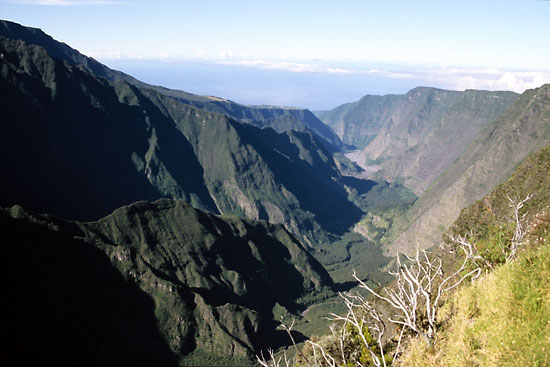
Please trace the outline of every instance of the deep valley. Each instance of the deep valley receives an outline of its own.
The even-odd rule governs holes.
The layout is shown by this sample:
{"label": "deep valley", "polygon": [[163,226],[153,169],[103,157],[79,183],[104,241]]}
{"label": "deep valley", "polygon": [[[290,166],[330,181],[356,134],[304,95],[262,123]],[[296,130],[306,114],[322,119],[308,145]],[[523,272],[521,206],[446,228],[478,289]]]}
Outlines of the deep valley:
{"label": "deep valley", "polygon": [[[550,83],[521,93],[478,90],[453,91],[421,86],[401,95],[367,96],[325,112],[297,108],[243,105],[220,97],[204,96],[147,84],[123,73],[113,70],[39,30],[2,19],[0,23],[0,91],[1,125],[0,234],[7,261],[8,358],[20,363],[55,365],[256,365],[256,356],[270,349],[294,353],[287,333],[279,327],[279,321],[297,320],[291,336],[302,346],[307,339],[329,333],[328,314],[347,312],[337,293],[359,289],[353,275],[375,288],[393,280],[385,271],[393,268],[395,253],[414,254],[416,249],[438,251],[450,227],[461,233],[478,227],[482,202],[491,210],[507,195],[517,197],[537,193],[528,218],[548,218],[548,147],[550,143]],[[540,229],[540,242],[549,235]]]}

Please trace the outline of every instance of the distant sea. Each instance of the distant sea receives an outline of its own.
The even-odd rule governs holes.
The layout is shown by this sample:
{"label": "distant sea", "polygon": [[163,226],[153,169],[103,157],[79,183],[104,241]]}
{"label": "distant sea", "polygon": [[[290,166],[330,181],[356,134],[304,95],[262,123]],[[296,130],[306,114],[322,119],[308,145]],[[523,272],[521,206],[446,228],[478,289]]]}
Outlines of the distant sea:
{"label": "distant sea", "polygon": [[206,62],[166,62],[131,60],[99,60],[112,68],[125,72],[144,82],[201,95],[209,95],[225,98],[245,105],[273,105],[306,108],[313,110],[329,110],[344,103],[353,102],[368,94],[378,95],[391,94],[402,94],[422,83],[421,81],[412,79],[395,79],[369,74],[352,74],[309,72],[296,72],[276,70],[269,70],[250,67],[226,65]]}

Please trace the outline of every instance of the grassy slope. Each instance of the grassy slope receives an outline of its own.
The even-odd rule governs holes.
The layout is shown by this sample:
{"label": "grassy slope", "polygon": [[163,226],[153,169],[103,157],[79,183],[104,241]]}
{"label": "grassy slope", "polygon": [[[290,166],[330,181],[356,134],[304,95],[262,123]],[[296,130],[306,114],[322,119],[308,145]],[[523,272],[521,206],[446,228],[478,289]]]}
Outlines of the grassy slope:
{"label": "grassy slope", "polygon": [[447,319],[444,331],[439,334],[439,341],[433,349],[427,350],[423,341],[416,338],[408,348],[400,365],[413,367],[432,366],[538,366],[542,367],[550,365],[550,287],[547,281],[550,277],[550,248],[548,244],[526,253],[516,262],[504,265],[479,281],[461,289],[452,297],[441,311],[441,317]]}
{"label": "grassy slope", "polygon": [[550,145],[530,156],[516,169],[511,177],[496,189],[474,204],[462,210],[460,214],[448,231],[452,234],[469,234],[469,238],[477,244],[479,251],[486,251],[489,256],[493,248],[489,244],[506,245],[504,238],[509,237],[515,229],[514,225],[515,221],[514,213],[511,209],[509,198],[517,202],[523,199],[528,195],[532,195],[531,199],[525,203],[522,209],[522,215],[525,215],[524,221],[532,225],[527,229],[532,232],[532,238],[544,234],[539,231],[544,229],[543,225],[540,230],[535,231],[534,225],[540,226],[542,220],[547,220],[550,210]]}
{"label": "grassy slope", "polygon": [[550,287],[547,281],[550,277],[550,174],[550,147],[546,147],[526,159],[508,180],[476,203],[464,209],[449,231],[452,235],[470,233],[469,238],[477,247],[482,255],[497,265],[504,262],[500,256],[501,246],[506,246],[515,228],[513,213],[508,198],[524,198],[528,193],[533,195],[521,210],[527,231],[526,244],[519,259],[499,267],[479,280],[458,290],[439,311],[442,330],[435,348],[427,350],[423,342],[414,340],[405,353],[405,358],[402,362],[402,366],[547,366],[550,362]]}
{"label": "grassy slope", "polygon": [[[443,304],[438,311],[438,340],[434,347],[427,348],[424,339],[406,338],[404,356],[398,366],[492,366],[505,365],[546,366],[550,360],[550,292],[547,280],[550,276],[550,174],[550,147],[546,147],[525,159],[508,180],[472,206],[464,209],[449,231],[453,234],[469,234],[469,240],[475,244],[485,258],[491,261],[496,270],[492,273],[485,272],[478,281],[466,285],[444,296]],[[501,253],[501,246],[508,244],[515,228],[514,210],[510,207],[508,198],[524,198],[529,193],[533,197],[525,204],[520,213],[524,219],[523,225],[527,232],[524,245],[520,251],[520,258],[513,263],[500,266],[503,262],[496,255]],[[462,262],[459,251],[450,251],[450,244],[434,249],[434,253],[442,258],[445,273],[450,272]],[[322,317],[322,312],[329,313],[346,314],[341,301],[332,300],[315,308],[311,316]],[[339,343],[335,335],[328,332],[320,339],[323,344],[337,354]],[[384,308],[382,312],[388,317],[392,311]],[[347,347],[352,348],[357,342],[351,342]]]}

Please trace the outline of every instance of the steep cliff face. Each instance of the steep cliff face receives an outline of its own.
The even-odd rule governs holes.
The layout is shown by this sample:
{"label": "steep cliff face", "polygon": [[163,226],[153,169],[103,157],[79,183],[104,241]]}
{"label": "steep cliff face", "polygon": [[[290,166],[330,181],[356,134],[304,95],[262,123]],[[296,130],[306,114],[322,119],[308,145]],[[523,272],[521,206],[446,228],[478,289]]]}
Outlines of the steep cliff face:
{"label": "steep cliff face", "polygon": [[1,150],[6,169],[2,185],[1,203],[5,205],[21,204],[39,211],[76,219],[96,219],[109,213],[115,208],[139,200],[149,200],[165,196],[184,198],[199,208],[215,211],[215,206],[205,186],[202,169],[194,156],[190,145],[179,131],[151,105],[136,106],[132,103],[142,95],[127,84],[118,84],[115,88],[103,79],[97,78],[87,72],[50,57],[44,49],[24,42],[3,39],[0,48],[2,54],[0,87],[4,96],[0,104],[7,113],[0,126],[0,130],[5,140]]}
{"label": "steep cliff face", "polygon": [[0,87],[4,96],[0,105],[7,112],[0,129],[5,140],[0,150],[5,168],[0,203],[4,205],[20,204],[32,209],[73,219],[92,220],[106,215],[116,208],[140,200],[154,200],[162,197],[181,198],[195,207],[214,213],[230,213],[283,224],[302,239],[314,244],[328,236],[342,234],[361,216],[361,210],[351,202],[330,153],[311,131],[290,131],[279,134],[269,128],[262,129],[248,124],[242,124],[224,115],[202,110],[150,89],[141,89],[122,80],[110,82],[91,73],[85,68],[52,58],[44,48],[21,41],[2,38],[0,49],[2,53]]}
{"label": "steep cliff face", "polygon": [[357,102],[339,107],[320,116],[323,121],[332,126],[345,143],[354,145],[361,150],[366,162],[377,166],[378,170],[376,176],[391,181],[399,180],[419,195],[464,152],[469,143],[475,138],[482,128],[501,114],[517,98],[517,94],[510,92],[494,92],[469,90],[461,92],[422,87],[418,87],[404,95],[366,96]]}
{"label": "steep cliff face", "polygon": [[[82,223],[68,222],[48,216],[30,214],[19,207],[1,210],[0,217],[5,236],[4,241],[10,258],[9,273],[14,282],[8,286],[7,293],[12,299],[15,318],[8,328],[18,335],[22,333],[18,328],[19,323],[26,325],[30,319],[40,321],[39,332],[11,342],[20,352],[43,342],[41,348],[49,350],[46,356],[37,357],[55,364],[66,364],[78,356],[86,363],[168,363],[183,359],[215,365],[251,364],[254,354],[267,347],[277,347],[282,339],[277,338],[275,312],[296,313],[305,309],[308,303],[332,293],[332,282],[326,271],[283,227],[229,217],[217,217],[197,210],[180,201],[164,199],[154,203],[140,202],[121,208],[97,222]],[[82,349],[69,349],[80,343],[91,356],[79,354]]]}
{"label": "steep cliff face", "polygon": [[498,184],[510,177],[516,166],[532,153],[550,144],[550,85],[546,84],[539,88],[525,91],[512,106],[497,119],[485,127],[456,162],[447,169],[430,188],[419,199],[408,212],[408,220],[405,231],[397,237],[390,248],[394,251],[397,249],[410,250],[420,246],[427,246],[438,242],[443,230],[457,218],[461,209],[473,203],[485,195]]}
{"label": "steep cliff face", "polygon": [[113,70],[94,59],[86,56],[64,43],[59,42],[39,29],[25,26],[0,19],[0,36],[15,40],[24,40],[27,44],[38,46],[45,49],[52,58],[64,61],[71,65],[88,70],[95,76],[113,82],[122,81],[139,88],[153,90],[160,94],[171,97],[182,103],[194,106],[204,110],[225,115],[239,122],[253,125],[261,128],[270,127],[279,132],[294,130],[299,131],[312,131],[323,145],[329,150],[338,149],[343,145],[336,134],[327,126],[322,123],[313,113],[305,109],[268,106],[248,106],[217,97],[195,95],[181,90],[174,90],[158,86],[151,85],[140,81],[129,75],[116,70]]}

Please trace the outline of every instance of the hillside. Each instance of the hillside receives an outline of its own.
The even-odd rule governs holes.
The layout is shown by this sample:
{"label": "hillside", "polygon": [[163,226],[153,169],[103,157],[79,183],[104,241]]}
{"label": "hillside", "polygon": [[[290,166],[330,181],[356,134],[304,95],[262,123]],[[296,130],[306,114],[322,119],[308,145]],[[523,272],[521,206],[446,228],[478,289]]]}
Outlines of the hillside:
{"label": "hillside", "polygon": [[164,96],[145,91],[150,99],[170,118],[189,140],[203,169],[208,188],[221,213],[233,213],[256,219],[264,219],[274,223],[283,223],[295,233],[307,233],[302,228],[309,228],[308,238],[300,237],[307,242],[315,239],[316,233],[324,230],[337,235],[343,234],[362,214],[362,210],[348,198],[347,187],[352,186],[340,174],[332,157],[310,132],[291,131],[278,134],[270,129],[259,129],[224,118],[214,123],[204,123],[202,117],[214,116],[211,113],[173,104],[173,100]]}
{"label": "hillside", "polygon": [[[53,58],[41,47],[29,45],[22,41],[2,39],[0,43],[1,63],[0,89],[4,97],[0,103],[6,114],[0,125],[1,134],[4,140],[0,150],[5,173],[1,181],[2,193],[0,203],[4,205],[19,204],[36,211],[54,214],[71,219],[97,219],[108,214],[118,207],[140,200],[151,200],[166,196],[184,198],[198,208],[215,211],[216,207],[205,186],[202,169],[194,156],[191,145],[172,123],[147,102],[136,88],[120,82],[115,86],[80,69]],[[143,106],[132,106],[141,98],[144,102]]]}
{"label": "hillside", "polygon": [[280,133],[292,130],[299,131],[311,131],[318,137],[320,142],[331,152],[339,150],[343,145],[340,139],[328,126],[323,123],[310,111],[305,109],[269,106],[245,106],[228,100],[217,98],[209,98],[205,100],[188,99],[179,97],[175,94],[171,93],[163,93],[161,90],[161,94],[174,95],[178,100],[201,109],[226,115],[237,121],[262,128],[269,127]]}
{"label": "hillside", "polygon": [[[524,159],[510,178],[476,203],[464,209],[447,232],[452,237],[464,236],[466,242],[470,243],[471,257],[465,262],[465,248],[449,237],[444,245],[435,247],[415,259],[402,257],[398,267],[392,268],[391,281],[383,287],[370,288],[360,285],[359,292],[342,293],[340,302],[347,306],[331,317],[333,325],[324,336],[311,338],[305,345],[300,355],[291,360],[290,365],[310,364],[316,366],[333,365],[366,366],[376,365],[415,366],[546,366],[550,361],[550,288],[547,281],[550,273],[550,150],[548,146]],[[516,204],[528,196],[527,201],[519,208],[516,219]],[[515,253],[511,250],[512,242],[519,244]],[[329,363],[323,364],[320,355]]]}
{"label": "hillside", "polygon": [[405,352],[401,366],[419,367],[426,366],[442,366],[453,367],[479,365],[484,366],[546,366],[550,364],[548,335],[550,334],[550,303],[550,290],[544,280],[549,278],[550,247],[546,246],[522,256],[516,263],[506,265],[490,274],[480,281],[457,292],[449,302],[446,309],[441,312],[452,313],[452,317],[448,320],[445,331],[441,333],[439,344],[431,351],[425,349],[417,339]]}
{"label": "hillside", "polygon": [[86,69],[96,76],[113,82],[122,81],[142,89],[151,89],[163,95],[171,97],[180,102],[197,107],[201,109],[217,113],[224,114],[233,119],[243,123],[247,123],[260,127],[270,127],[279,132],[292,130],[303,131],[312,131],[329,150],[340,148],[342,143],[336,134],[308,110],[295,108],[251,106],[247,106],[221,98],[216,97],[195,95],[181,90],[174,90],[159,86],[155,86],[142,82],[127,74],[111,69],[95,60],[82,54],[64,43],[58,42],[38,28],[27,27],[5,20],[0,20],[0,36],[15,40],[22,40],[31,45],[39,46],[45,49],[52,58],[65,61],[71,65]]}
{"label": "hillside", "polygon": [[21,41],[5,39],[1,40],[1,68],[0,89],[5,97],[0,102],[2,109],[7,112],[0,127],[4,142],[0,149],[5,167],[0,200],[1,205],[19,204],[36,211],[54,214],[70,219],[94,220],[106,215],[118,207],[140,200],[154,200],[162,197],[181,198],[196,207],[213,213],[234,214],[281,223],[308,243],[315,243],[342,234],[360,218],[362,210],[348,198],[349,185],[344,182],[330,154],[313,133],[290,131],[279,134],[274,131],[240,123],[223,115],[201,110],[150,89],[141,89],[122,80],[111,82],[91,74],[88,70],[51,57],[44,48]]}
{"label": "hillside", "polygon": [[469,233],[469,238],[480,246],[484,243],[499,243],[499,236],[508,237],[514,229],[515,219],[510,200],[516,203],[530,195],[532,197],[522,206],[523,221],[528,224],[531,239],[539,238],[550,235],[543,231],[548,230],[550,210],[550,145],[532,154],[524,160],[507,180],[481,199],[463,209],[448,230],[451,235]]}
{"label": "hillside", "polygon": [[[470,241],[476,245],[480,255],[492,263],[495,269],[479,280],[460,289],[452,295],[440,311],[442,332],[435,348],[426,349],[419,340],[414,340],[405,351],[401,366],[513,366],[522,365],[545,366],[550,363],[550,302],[550,289],[546,281],[550,275],[550,180],[550,146],[528,157],[514,172],[511,178],[474,204],[464,209],[449,230],[449,234],[467,234]],[[509,197],[518,202],[518,198],[524,199],[528,195],[532,196],[521,209],[522,226],[527,233],[517,261],[505,264],[502,251],[506,250],[516,229],[514,211],[510,206]]]}
{"label": "hillside", "polygon": [[[537,274],[546,277],[548,252],[534,250],[548,240],[550,115],[550,84],[520,94],[470,90],[459,92],[419,86],[404,95],[370,96],[319,114],[338,134],[307,110],[272,106],[244,106],[231,101],[148,85],[83,55],[37,29],[0,20],[0,106],[2,110],[0,156],[0,226],[8,263],[9,335],[10,358],[35,364],[154,364],[251,365],[257,352],[288,345],[287,335],[276,326],[280,315],[298,320],[293,334],[298,342],[326,327],[312,318],[335,305],[338,292],[357,288],[361,278],[372,285],[390,280],[382,271],[392,266],[390,255],[436,246],[449,225],[453,234],[469,233],[482,253],[499,267],[514,230],[508,197],[515,202],[533,193],[524,208],[528,232],[526,252],[518,263],[504,266],[475,286],[461,290],[442,324],[473,343],[485,343],[489,337],[471,338],[460,324],[471,306],[483,315],[482,332],[495,320],[478,302],[484,287],[502,286],[508,297],[499,307],[513,309],[507,302],[518,293],[513,282],[535,262]],[[547,294],[543,284],[523,277],[520,288],[536,287],[535,296],[528,294],[519,303]],[[407,355],[437,352],[423,350],[413,342]],[[452,267],[457,250],[443,255]],[[470,361],[486,363],[476,351]],[[449,249],[448,244],[435,250],[439,255]],[[369,167],[363,172],[351,159]],[[452,333],[442,338],[450,344]],[[400,330],[391,330],[388,341]],[[494,294],[484,300],[494,302]]]}
{"label": "hillside", "polygon": [[546,84],[542,87],[524,92],[510,108],[500,117],[485,127],[457,161],[430,187],[409,210],[407,221],[401,228],[395,228],[395,233],[401,233],[388,249],[393,252],[398,249],[408,251],[417,247],[437,244],[442,233],[458,216],[461,209],[473,203],[488,193],[491,189],[511,176],[514,170],[527,156],[550,144],[550,85]]}
{"label": "hillside", "polygon": [[10,299],[7,332],[11,335],[7,349],[9,359],[21,362],[62,365],[172,364],[176,361],[214,365],[250,365],[255,353],[267,347],[276,347],[287,340],[278,337],[276,318],[282,313],[298,313],[310,303],[332,294],[330,277],[318,262],[282,227],[225,216],[213,216],[192,208],[183,202],[164,199],[154,203],[140,202],[119,209],[97,222],[77,223],[27,212],[19,206],[0,210],[4,249],[9,259],[5,295]]}
{"label": "hillside", "polygon": [[423,87],[418,87],[403,95],[367,96],[356,102],[344,105],[323,113],[319,116],[323,121],[333,127],[344,143],[355,146],[362,151],[362,156],[366,163],[375,166],[378,170],[375,176],[392,182],[398,180],[419,195],[462,154],[470,142],[475,138],[482,128],[505,111],[507,107],[517,99],[518,95],[511,92],[496,92],[469,90],[462,92]]}

